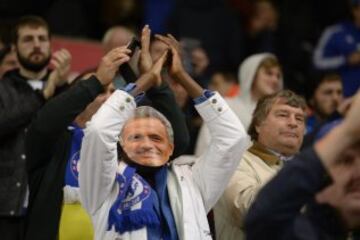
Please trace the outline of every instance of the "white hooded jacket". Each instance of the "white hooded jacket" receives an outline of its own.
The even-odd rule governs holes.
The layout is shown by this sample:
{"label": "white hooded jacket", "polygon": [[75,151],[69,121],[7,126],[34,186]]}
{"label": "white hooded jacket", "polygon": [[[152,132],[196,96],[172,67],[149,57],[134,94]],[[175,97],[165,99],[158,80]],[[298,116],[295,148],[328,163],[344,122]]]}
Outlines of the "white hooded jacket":
{"label": "white hooded jacket", "polygon": [[[276,56],[270,53],[261,53],[259,54],[255,54],[245,59],[239,67],[238,76],[241,92],[239,96],[232,98],[227,98],[225,99],[230,107],[238,117],[242,123],[245,129],[247,130],[251,122],[253,112],[256,106],[257,102],[252,99],[252,95],[251,89],[256,76],[257,71],[260,65],[265,58],[276,58]],[[209,131],[204,124],[200,129],[195,149],[195,155],[198,156],[202,154],[208,147],[211,139]],[[281,85],[282,83],[282,77],[281,79]]]}

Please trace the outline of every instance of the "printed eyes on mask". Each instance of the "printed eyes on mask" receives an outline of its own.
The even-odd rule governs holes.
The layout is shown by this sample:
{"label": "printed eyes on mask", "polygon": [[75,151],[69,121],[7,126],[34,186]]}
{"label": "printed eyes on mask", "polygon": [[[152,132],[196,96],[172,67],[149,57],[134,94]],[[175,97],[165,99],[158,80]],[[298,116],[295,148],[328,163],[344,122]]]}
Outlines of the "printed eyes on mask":
{"label": "printed eyes on mask", "polygon": [[139,142],[145,140],[146,137],[147,137],[152,141],[156,142],[160,142],[164,139],[163,138],[155,134],[147,136],[142,135],[140,134],[133,134],[135,135],[130,135],[127,139],[128,141],[135,142]]}

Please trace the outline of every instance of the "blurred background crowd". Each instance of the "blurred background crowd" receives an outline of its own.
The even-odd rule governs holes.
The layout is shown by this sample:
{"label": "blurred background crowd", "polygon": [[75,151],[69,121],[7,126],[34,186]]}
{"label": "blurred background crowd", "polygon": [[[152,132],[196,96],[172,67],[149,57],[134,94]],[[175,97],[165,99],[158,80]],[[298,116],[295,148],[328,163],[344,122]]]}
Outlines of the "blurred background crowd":
{"label": "blurred background crowd", "polygon": [[[305,135],[302,147],[311,146],[318,131],[324,124],[342,116],[347,109],[353,95],[359,90],[360,82],[360,1],[356,0],[184,0],[52,0],[36,1],[2,0],[0,6],[0,80],[12,78],[11,72],[19,68],[21,77],[28,79],[45,79],[66,78],[65,82],[70,83],[77,77],[95,69],[102,56],[114,48],[128,44],[134,35],[140,37],[141,30],[145,24],[149,25],[152,35],[170,33],[180,40],[182,48],[182,57],[186,70],[202,87],[217,91],[224,96],[245,127],[249,127],[254,109],[260,99],[284,89],[289,89],[306,99]],[[32,55],[21,40],[21,30],[14,28],[19,19],[26,15],[34,15],[42,17],[49,26],[36,23],[50,33],[49,47],[55,60],[50,61],[51,55],[36,69],[28,65]],[[210,142],[208,130],[203,127],[202,121],[194,109],[192,102],[184,88],[165,74],[164,77],[175,94],[176,101],[183,111],[190,135],[190,144],[184,153],[197,155],[201,154]],[[153,38],[150,45],[151,58],[156,61],[167,47],[163,42]],[[53,96],[55,89],[44,92],[44,99]],[[47,72],[48,62],[51,70],[55,68],[57,76],[52,76],[51,71]],[[8,138],[0,138],[2,144],[7,144]],[[54,79],[57,87],[65,83]],[[29,123],[30,118],[19,125],[23,126]],[[35,91],[37,82],[31,86]],[[39,54],[43,51],[40,46]],[[62,70],[67,73],[62,75]]]}
{"label": "blurred background crowd", "polygon": [[314,68],[322,68],[313,64],[312,58],[321,34],[325,28],[340,21],[353,18],[347,1],[335,0],[326,1],[322,0],[295,0],[291,1],[281,0],[264,1],[244,0],[129,0],[107,1],[83,0],[72,1],[68,0],[46,0],[33,3],[17,0],[2,0],[0,6],[0,32],[2,41],[6,43],[10,41],[9,31],[18,17],[27,14],[41,15],[48,22],[51,30],[54,35],[101,41],[106,30],[115,25],[122,25],[137,33],[144,24],[149,24],[153,33],[171,33],[185,42],[189,50],[199,46],[205,53],[199,51],[195,54],[198,61],[205,58],[195,71],[201,71],[201,68],[206,68],[206,75],[203,80],[204,85],[209,82],[211,74],[215,71],[225,71],[235,74],[240,63],[249,55],[260,52],[273,52],[280,60],[284,73],[285,86],[303,94],[309,92]]}

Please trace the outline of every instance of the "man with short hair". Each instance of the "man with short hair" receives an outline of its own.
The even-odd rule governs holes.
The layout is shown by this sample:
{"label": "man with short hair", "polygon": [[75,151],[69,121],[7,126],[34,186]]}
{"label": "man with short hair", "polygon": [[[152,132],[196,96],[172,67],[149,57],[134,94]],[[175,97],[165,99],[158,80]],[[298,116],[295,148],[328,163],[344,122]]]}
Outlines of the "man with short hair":
{"label": "man with short hair", "polygon": [[341,76],[335,73],[326,73],[321,76],[315,83],[309,101],[309,105],[312,111],[312,115],[307,118],[306,125],[306,133],[303,144],[302,148],[308,147],[313,144],[314,139],[321,127],[328,122],[336,119],[341,117],[342,112],[339,112],[343,103],[343,88]]}
{"label": "man with short hair", "polygon": [[19,62],[19,68],[6,73],[0,83],[0,169],[2,181],[0,185],[0,234],[2,239],[21,239],[23,215],[26,209],[27,179],[25,166],[27,157],[25,153],[24,144],[27,127],[33,116],[41,107],[47,99],[51,98],[59,87],[66,83],[66,77],[70,68],[70,61],[71,57],[68,51],[64,50],[54,53],[52,63],[56,69],[49,71],[48,66],[51,58],[50,37],[49,29],[47,24],[42,18],[35,16],[24,16],[19,20],[14,29],[14,46]]}
{"label": "man with short hair", "polygon": [[245,216],[255,197],[264,184],[276,174],[284,165],[284,161],[288,161],[299,151],[303,138],[305,126],[305,102],[303,98],[288,90],[284,90],[263,98],[258,103],[253,114],[253,118],[248,131],[249,134],[254,143],[244,154],[222,197],[216,205],[214,211],[217,239],[245,239],[243,224]]}
{"label": "man with short hair", "polygon": [[[199,239],[212,239],[206,215],[215,203],[225,187],[239,161],[238,156],[242,155],[247,146],[248,139],[244,129],[236,116],[218,94],[203,90],[184,70],[178,49],[179,44],[170,34],[168,37],[158,36],[159,39],[168,45],[171,51],[171,64],[169,68],[169,74],[184,87],[195,102],[197,108],[211,130],[213,137],[212,144],[205,153],[194,161],[185,157],[181,157],[169,162],[174,146],[171,128],[165,118],[152,108],[137,108],[133,98],[144,85],[139,79],[136,83],[137,88],[129,94],[123,91],[116,90],[110,98],[105,102],[87,125],[81,151],[80,180],[80,194],[82,203],[92,217],[95,231],[95,239],[104,240],[127,239],[133,240],[158,239],[182,239],[186,240]],[[122,154],[118,155],[117,146],[118,141],[123,149]],[[164,60],[168,53],[164,52],[158,60]]]}
{"label": "man with short hair", "polygon": [[262,189],[257,196],[246,217],[245,227],[248,240],[277,239],[287,239],[298,240],[302,239],[313,240],[333,240],[360,239],[360,133],[360,92],[354,98],[352,105],[344,120],[333,122],[325,126],[319,133],[319,139],[315,144],[298,155],[289,163],[270,181]]}
{"label": "man with short hair", "polygon": [[343,88],[341,76],[337,74],[333,73],[324,74],[316,83],[313,89],[312,94],[309,101],[310,106],[313,111],[313,115],[307,119],[307,134],[313,131],[317,124],[319,124],[327,120],[331,115],[335,113],[343,99]]}
{"label": "man with short hair", "polygon": [[103,50],[105,54],[114,48],[126,45],[129,43],[132,38],[136,35],[134,31],[124,26],[118,25],[110,28],[106,31],[104,35],[102,40],[102,44]]}

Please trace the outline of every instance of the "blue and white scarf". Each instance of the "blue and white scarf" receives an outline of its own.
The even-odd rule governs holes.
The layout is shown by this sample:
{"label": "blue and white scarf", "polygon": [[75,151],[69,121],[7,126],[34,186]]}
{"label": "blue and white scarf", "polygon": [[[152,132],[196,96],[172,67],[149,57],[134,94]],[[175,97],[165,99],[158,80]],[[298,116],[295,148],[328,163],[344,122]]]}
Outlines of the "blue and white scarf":
{"label": "blue and white scarf", "polygon": [[71,146],[69,156],[67,163],[65,175],[65,186],[78,187],[79,187],[78,178],[79,173],[78,171],[79,169],[80,151],[81,146],[83,137],[84,136],[83,129],[79,127],[75,124],[74,123],[68,128],[73,131],[72,135]]}
{"label": "blue and white scarf", "polygon": [[[160,220],[154,209],[154,204],[151,195],[151,187],[141,176],[136,173],[136,169],[123,162],[120,162],[119,167],[123,170],[122,173],[118,173],[116,177],[117,184],[119,185],[119,191],[117,199],[109,211],[108,226],[108,231],[114,226],[116,231],[121,234],[128,231],[132,231],[140,229],[144,227],[151,228],[160,228]],[[155,175],[162,176],[160,175],[166,176],[167,167],[162,167]]]}

